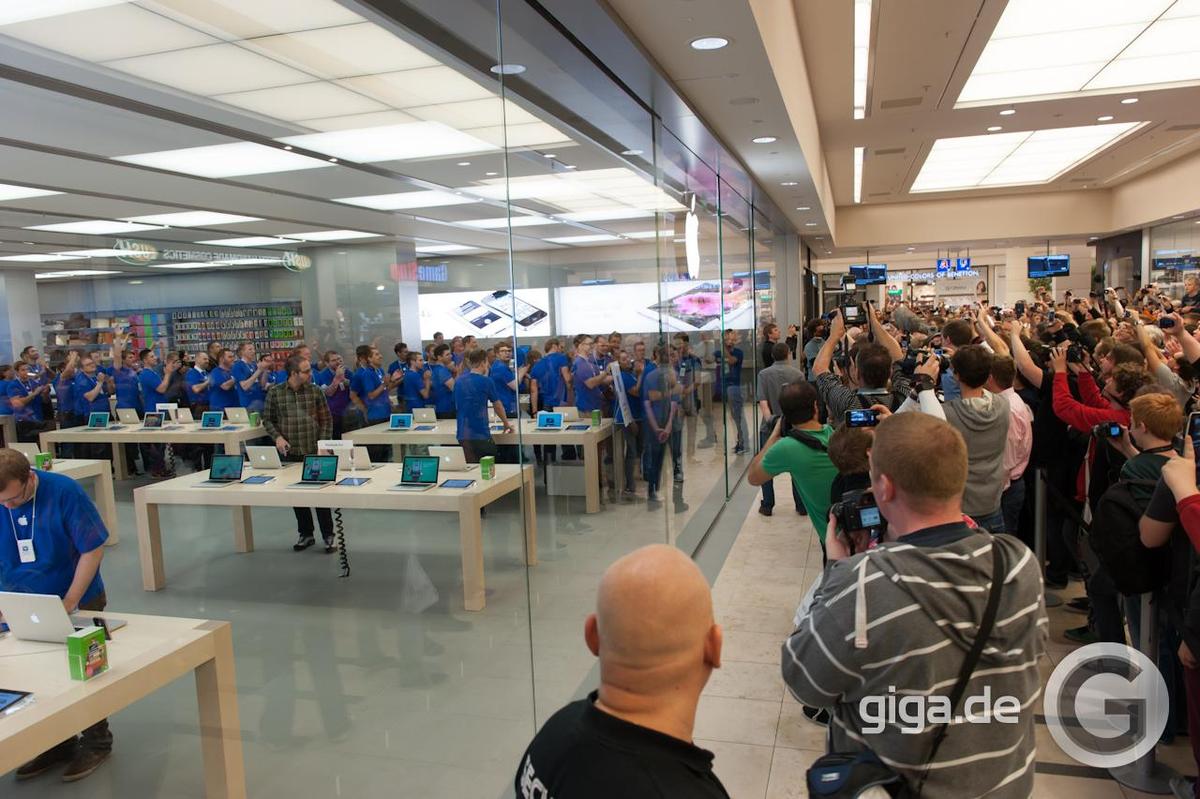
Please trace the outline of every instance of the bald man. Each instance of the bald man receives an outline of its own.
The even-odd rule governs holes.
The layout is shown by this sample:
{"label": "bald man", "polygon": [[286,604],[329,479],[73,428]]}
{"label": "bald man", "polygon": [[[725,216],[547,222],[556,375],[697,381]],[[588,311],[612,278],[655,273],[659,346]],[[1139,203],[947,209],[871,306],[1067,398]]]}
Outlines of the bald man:
{"label": "bald man", "polygon": [[709,586],[695,563],[679,550],[662,544],[641,548],[616,561],[604,574],[598,592],[596,612],[585,620],[584,637],[589,649],[600,659],[600,687],[587,698],[567,705],[547,721],[526,750],[515,780],[516,795],[525,799],[632,799],[676,797],[728,799],[728,794],[712,770],[713,754],[692,744],[696,705],[713,669],[719,668],[723,632],[714,621]]}

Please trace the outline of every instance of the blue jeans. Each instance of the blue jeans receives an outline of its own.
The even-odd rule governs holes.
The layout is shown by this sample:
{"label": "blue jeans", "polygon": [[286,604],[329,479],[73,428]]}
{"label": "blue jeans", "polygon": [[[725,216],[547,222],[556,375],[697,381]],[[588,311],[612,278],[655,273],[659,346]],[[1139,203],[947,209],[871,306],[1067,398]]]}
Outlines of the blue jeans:
{"label": "blue jeans", "polygon": [[[773,480],[769,480],[761,486],[762,490],[761,506],[772,510],[776,502],[773,484]],[[798,512],[804,512],[804,508],[803,501],[796,488],[795,484],[790,475],[785,475],[784,477],[792,489],[792,493],[795,507]],[[760,448],[765,446],[766,441],[769,437],[769,433],[760,432]]]}
{"label": "blue jeans", "polygon": [[1005,532],[1012,535],[1017,536],[1019,531],[1021,511],[1025,500],[1026,488],[1023,479],[1019,479],[1012,482],[1002,495],[1001,500],[1001,510]]}
{"label": "blue jeans", "polygon": [[1006,532],[1005,523],[1005,518],[1002,510],[997,510],[990,515],[979,517],[973,517],[978,526],[993,534]]}
{"label": "blue jeans", "polygon": [[660,484],[660,476],[666,452],[667,442],[660,442],[649,424],[643,423],[643,475],[651,491],[657,491]]}
{"label": "blue jeans", "polygon": [[747,434],[744,416],[744,400],[743,387],[739,385],[725,385],[725,404],[733,420],[736,431],[736,440],[735,449],[745,449],[747,441]]}

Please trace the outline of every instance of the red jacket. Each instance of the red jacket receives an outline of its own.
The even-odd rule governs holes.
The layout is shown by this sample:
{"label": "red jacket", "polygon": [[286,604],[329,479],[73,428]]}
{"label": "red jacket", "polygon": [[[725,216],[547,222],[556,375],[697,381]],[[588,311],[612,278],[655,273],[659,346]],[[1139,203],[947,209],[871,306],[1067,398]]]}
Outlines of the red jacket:
{"label": "red jacket", "polygon": [[1195,549],[1200,553],[1200,495],[1193,495],[1180,500],[1177,504],[1177,512],[1182,526]]}
{"label": "red jacket", "polygon": [[[1053,409],[1058,418],[1075,430],[1089,435],[1096,424],[1116,422],[1128,428],[1130,424],[1130,411],[1126,408],[1114,408],[1101,393],[1090,373],[1085,372],[1078,375],[1077,384],[1082,401],[1074,399],[1070,391],[1067,373],[1058,371],[1054,376],[1053,395]],[[1076,500],[1085,501],[1087,497],[1085,471],[1082,466],[1077,477]],[[1089,467],[1094,461],[1094,439],[1090,439],[1086,457]]]}

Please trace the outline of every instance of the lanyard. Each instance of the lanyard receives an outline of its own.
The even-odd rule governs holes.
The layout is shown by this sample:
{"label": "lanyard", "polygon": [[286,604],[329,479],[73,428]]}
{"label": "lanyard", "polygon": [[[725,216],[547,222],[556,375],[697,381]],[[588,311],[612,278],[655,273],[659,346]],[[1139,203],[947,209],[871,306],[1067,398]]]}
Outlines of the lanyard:
{"label": "lanyard", "polygon": [[[30,526],[30,536],[28,540],[32,540],[34,536],[34,532],[36,525],[36,496],[39,484],[35,484],[35,488],[34,495],[31,499],[32,507],[32,522]],[[14,539],[17,543],[21,540],[17,534],[17,522],[13,515],[13,509],[8,509]]]}

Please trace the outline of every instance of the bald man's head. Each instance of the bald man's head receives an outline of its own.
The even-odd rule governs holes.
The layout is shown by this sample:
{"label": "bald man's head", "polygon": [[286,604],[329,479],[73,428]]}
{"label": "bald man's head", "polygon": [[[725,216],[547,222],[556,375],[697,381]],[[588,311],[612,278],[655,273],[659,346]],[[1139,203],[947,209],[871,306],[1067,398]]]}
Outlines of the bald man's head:
{"label": "bald man's head", "polygon": [[714,622],[711,595],[707,582],[695,563],[677,548],[656,544],[638,549],[615,562],[604,574],[598,592],[596,613],[588,617],[584,634],[590,649],[601,659],[602,699],[605,688],[645,697],[692,687],[698,697],[712,669],[720,666],[721,631]]}

